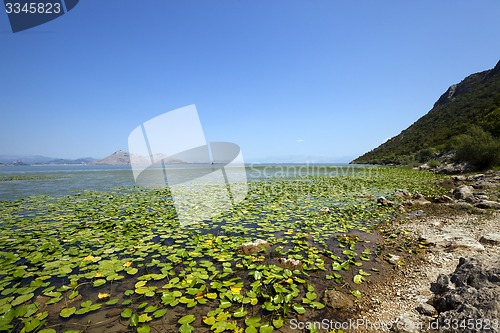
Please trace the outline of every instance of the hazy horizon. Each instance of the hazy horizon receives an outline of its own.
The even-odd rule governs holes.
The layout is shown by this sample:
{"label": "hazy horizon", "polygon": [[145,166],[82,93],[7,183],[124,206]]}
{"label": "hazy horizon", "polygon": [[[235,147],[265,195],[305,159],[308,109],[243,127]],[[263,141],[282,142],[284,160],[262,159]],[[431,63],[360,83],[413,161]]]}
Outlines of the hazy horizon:
{"label": "hazy horizon", "polygon": [[[341,157],[335,160],[319,156],[295,156],[292,155],[288,156],[278,156],[250,158],[246,158],[246,164],[251,163],[341,163],[348,163],[353,160],[355,156],[351,157],[347,156]],[[59,159],[70,160],[74,160],[91,158],[97,160],[101,160],[114,153],[114,152],[108,155],[100,157],[90,156],[82,156],[74,158],[57,156],[47,156],[38,154],[36,155],[26,155],[4,154],[0,154],[0,163],[4,163],[6,161],[10,163],[27,158],[35,158],[55,160]],[[127,150],[120,149],[119,150],[125,151]]]}

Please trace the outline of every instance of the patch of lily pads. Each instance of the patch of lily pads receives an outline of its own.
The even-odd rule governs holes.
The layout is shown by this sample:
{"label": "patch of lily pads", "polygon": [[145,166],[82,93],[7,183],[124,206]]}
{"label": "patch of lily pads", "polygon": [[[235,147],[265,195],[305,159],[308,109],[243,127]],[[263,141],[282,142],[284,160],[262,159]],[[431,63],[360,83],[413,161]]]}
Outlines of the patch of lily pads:
{"label": "patch of lily pads", "polygon": [[[0,331],[15,332],[83,332],[102,331],[101,323],[88,319],[99,314],[115,313],[109,320],[140,333],[149,333],[156,324],[183,333],[196,331],[196,327],[203,327],[214,332],[270,332],[283,326],[291,318],[324,310],[321,295],[325,288],[337,289],[347,284],[354,298],[364,297],[357,286],[369,283],[373,270],[366,268],[378,254],[376,246],[359,235],[370,234],[381,223],[391,221],[399,214],[397,207],[381,206],[372,196],[384,195],[390,198],[395,189],[400,188],[430,196],[440,194],[442,190],[434,185],[438,176],[427,173],[395,168],[378,168],[366,173],[334,177],[273,178],[250,183],[247,198],[232,210],[208,220],[179,226],[169,190],[136,188],[106,193],[89,191],[62,197],[32,197],[15,201],[0,201]],[[270,246],[254,253],[242,253],[241,245],[257,239],[265,240]],[[288,267],[284,262],[300,262],[298,266]],[[318,213],[324,207],[330,207],[327,214]]]}

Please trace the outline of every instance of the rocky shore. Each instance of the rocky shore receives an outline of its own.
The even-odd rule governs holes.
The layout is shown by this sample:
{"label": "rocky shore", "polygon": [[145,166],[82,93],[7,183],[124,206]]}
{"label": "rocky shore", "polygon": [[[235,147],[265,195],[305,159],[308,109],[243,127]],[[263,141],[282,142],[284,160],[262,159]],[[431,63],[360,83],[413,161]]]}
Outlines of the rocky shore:
{"label": "rocky shore", "polygon": [[[428,245],[424,253],[409,257],[403,265],[395,265],[384,281],[374,284],[371,296],[361,307],[359,320],[366,324],[357,327],[357,332],[491,332],[496,333],[500,331],[500,172],[491,172],[483,174],[452,176],[441,184],[449,189],[449,194],[433,198],[420,198],[402,190],[394,194],[407,199],[400,204],[408,213],[409,219],[400,222],[399,228],[404,229],[411,238]],[[385,199],[379,198],[379,202],[385,204],[395,204]]]}

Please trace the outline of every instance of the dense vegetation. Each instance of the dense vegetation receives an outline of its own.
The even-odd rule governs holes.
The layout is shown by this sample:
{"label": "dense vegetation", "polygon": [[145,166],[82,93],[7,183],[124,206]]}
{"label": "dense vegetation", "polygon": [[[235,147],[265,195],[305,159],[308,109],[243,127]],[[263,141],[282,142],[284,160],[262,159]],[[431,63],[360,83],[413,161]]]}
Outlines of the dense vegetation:
{"label": "dense vegetation", "polygon": [[[353,302],[363,297],[370,288],[370,281],[379,275],[383,247],[391,240],[405,241],[404,232],[394,233],[381,227],[401,212],[396,206],[382,206],[373,200],[373,195],[383,195],[394,201],[394,189],[403,188],[429,196],[442,194],[444,189],[434,186],[441,176],[399,168],[367,168],[352,168],[344,176],[288,178],[277,178],[250,183],[247,198],[233,209],[211,219],[179,227],[169,190],[125,189],[114,192],[86,192],[60,197],[34,196],[21,200],[0,202],[0,332],[76,333],[81,332],[206,332],[270,332],[283,326],[292,318],[336,318],[343,314],[335,313],[323,304],[322,296],[325,290],[334,289],[344,292]],[[268,241],[268,248],[253,254],[240,251],[241,244],[257,239]],[[393,250],[410,253],[413,247],[405,246]],[[379,243],[379,235],[388,232],[386,241]],[[298,264],[291,266],[283,265],[284,259]],[[329,206],[329,213],[320,214],[320,209]]]}
{"label": "dense vegetation", "polygon": [[399,164],[422,163],[441,157],[447,156],[457,162],[467,162],[478,168],[486,168],[500,163],[500,61],[494,69],[470,75],[460,83],[452,86],[442,95],[429,112],[397,136],[371,151],[355,159],[352,163],[385,164]]}

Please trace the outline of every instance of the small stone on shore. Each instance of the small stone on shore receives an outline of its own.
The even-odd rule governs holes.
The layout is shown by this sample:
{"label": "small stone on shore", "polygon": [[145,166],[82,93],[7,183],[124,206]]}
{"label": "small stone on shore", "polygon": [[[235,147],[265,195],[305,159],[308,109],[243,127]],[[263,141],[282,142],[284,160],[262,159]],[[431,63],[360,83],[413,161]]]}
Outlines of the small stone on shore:
{"label": "small stone on shore", "polygon": [[475,207],[479,208],[488,209],[500,209],[500,203],[495,201],[483,200],[476,204],[475,203]]}
{"label": "small stone on shore", "polygon": [[421,314],[426,316],[433,317],[437,316],[438,314],[437,310],[431,305],[427,303],[421,303],[417,306],[416,310]]}
{"label": "small stone on shore", "polygon": [[480,238],[479,242],[483,244],[496,245],[500,245],[500,233],[492,233],[484,235]]}

